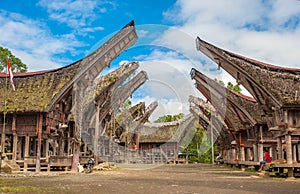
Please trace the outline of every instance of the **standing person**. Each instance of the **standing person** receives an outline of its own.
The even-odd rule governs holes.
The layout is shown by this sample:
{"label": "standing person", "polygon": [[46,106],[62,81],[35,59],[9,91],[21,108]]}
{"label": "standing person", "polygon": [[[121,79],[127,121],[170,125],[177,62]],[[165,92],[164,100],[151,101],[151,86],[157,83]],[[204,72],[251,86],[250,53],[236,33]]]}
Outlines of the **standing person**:
{"label": "standing person", "polygon": [[270,163],[271,162],[271,158],[268,151],[266,149],[264,155],[264,160],[260,162],[260,167],[258,171],[262,171],[263,168],[266,163]]}

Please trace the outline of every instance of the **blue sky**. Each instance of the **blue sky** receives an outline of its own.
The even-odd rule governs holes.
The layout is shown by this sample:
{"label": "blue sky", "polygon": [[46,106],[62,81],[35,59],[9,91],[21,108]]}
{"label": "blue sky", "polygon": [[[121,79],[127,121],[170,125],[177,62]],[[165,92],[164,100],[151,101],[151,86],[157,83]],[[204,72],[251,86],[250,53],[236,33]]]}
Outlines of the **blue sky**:
{"label": "blue sky", "polygon": [[300,67],[299,59],[300,41],[300,1],[292,0],[228,0],[224,1],[214,0],[153,0],[149,1],[133,0],[128,1],[76,0],[32,0],[22,1],[13,0],[9,1],[0,1],[0,45],[9,49],[29,67],[29,71],[35,71],[60,67],[71,63],[85,56],[102,41],[104,37],[111,36],[129,22],[134,19],[139,37],[138,42],[115,60],[110,70],[124,62],[133,60],[141,63],[141,70],[146,70],[149,76],[149,82],[136,92],[134,102],[145,100],[148,104],[154,100],[158,100],[161,107],[157,114],[174,114],[188,111],[187,99],[189,94],[198,95],[198,92],[194,90],[193,82],[189,77],[190,70],[193,66],[210,77],[221,79],[226,83],[233,80],[226,72],[216,70],[217,66],[202,54],[196,51],[195,40],[197,36],[220,47],[254,59],[280,66],[291,67]]}

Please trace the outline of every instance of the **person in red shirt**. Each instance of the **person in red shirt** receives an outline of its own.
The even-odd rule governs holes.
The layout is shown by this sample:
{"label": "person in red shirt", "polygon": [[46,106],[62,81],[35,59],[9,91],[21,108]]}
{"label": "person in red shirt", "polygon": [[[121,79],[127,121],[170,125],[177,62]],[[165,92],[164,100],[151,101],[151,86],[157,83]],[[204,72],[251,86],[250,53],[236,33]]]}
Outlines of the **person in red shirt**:
{"label": "person in red shirt", "polygon": [[266,163],[271,163],[271,158],[268,151],[266,149],[264,155],[264,160],[260,162],[260,166],[259,171],[261,171]]}

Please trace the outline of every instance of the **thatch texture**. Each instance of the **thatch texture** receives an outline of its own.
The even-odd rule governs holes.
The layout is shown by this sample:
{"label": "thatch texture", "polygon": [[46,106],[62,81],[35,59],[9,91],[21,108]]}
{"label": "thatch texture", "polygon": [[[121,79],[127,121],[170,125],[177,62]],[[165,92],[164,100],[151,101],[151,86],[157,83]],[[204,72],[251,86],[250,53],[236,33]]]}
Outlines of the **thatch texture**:
{"label": "thatch texture", "polygon": [[37,72],[21,73],[16,73],[14,76],[14,82],[16,87],[16,91],[13,91],[8,80],[8,88],[6,93],[5,90],[5,85],[6,79],[4,74],[0,74],[0,85],[1,89],[0,100],[0,111],[3,112],[4,108],[4,102],[6,97],[7,103],[6,105],[8,113],[17,112],[44,112],[47,106],[51,103],[53,99],[61,89],[71,82],[76,74],[80,63],[80,61],[62,68],[46,71]]}
{"label": "thatch texture", "polygon": [[190,114],[177,121],[165,123],[147,123],[140,128],[140,143],[158,143],[173,142],[177,142],[181,141],[183,137],[186,133],[184,132],[191,130],[190,125],[194,123],[195,121],[195,117],[191,114]]}
{"label": "thatch texture", "polygon": [[272,102],[271,106],[293,106],[295,105],[300,106],[300,86],[299,82],[300,78],[300,69],[294,68],[288,68],[271,65],[236,54],[217,47],[204,41],[197,37],[197,49],[199,50],[209,57],[218,64],[218,66],[223,68],[240,82],[253,96],[257,98],[263,94],[265,102],[258,102],[261,103],[270,103]]}

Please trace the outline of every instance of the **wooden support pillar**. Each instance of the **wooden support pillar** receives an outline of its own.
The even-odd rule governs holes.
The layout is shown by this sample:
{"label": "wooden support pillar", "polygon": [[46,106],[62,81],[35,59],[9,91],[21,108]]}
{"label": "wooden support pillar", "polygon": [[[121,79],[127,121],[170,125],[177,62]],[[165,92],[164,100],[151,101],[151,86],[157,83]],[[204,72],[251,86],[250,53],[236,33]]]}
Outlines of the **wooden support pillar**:
{"label": "wooden support pillar", "polygon": [[26,146],[23,146],[23,138],[25,137],[17,137],[17,140],[20,140],[18,141],[17,142],[16,156],[16,160],[21,160],[22,158],[22,152],[24,155],[23,148],[24,147]]}
{"label": "wooden support pillar", "polygon": [[238,160],[242,161],[245,161],[245,150],[244,146],[241,146],[240,149],[240,159]]}
{"label": "wooden support pillar", "polygon": [[15,131],[13,134],[13,143],[12,147],[13,145],[12,151],[13,155],[12,156],[12,160],[15,161],[17,160],[17,154],[18,150],[17,152],[18,148],[18,137]]}
{"label": "wooden support pillar", "polygon": [[57,155],[57,144],[58,146],[57,141],[55,138],[53,141],[54,148],[53,146],[53,154],[52,152],[53,156],[55,156]]}
{"label": "wooden support pillar", "polygon": [[[69,156],[71,153],[71,142],[70,133],[68,130],[67,135],[68,142],[67,147],[67,155]],[[69,128],[69,130],[70,130],[70,129]]]}
{"label": "wooden support pillar", "polygon": [[298,157],[297,161],[299,161],[300,159],[300,144],[297,144],[297,146],[298,150],[297,148],[298,153]]}
{"label": "wooden support pillar", "polygon": [[257,144],[253,144],[253,153],[254,161],[257,162],[259,161],[258,156],[258,151]]}
{"label": "wooden support pillar", "polygon": [[234,161],[236,158],[236,150],[237,149],[233,148],[231,150],[231,156],[230,161]]}
{"label": "wooden support pillar", "polygon": [[49,156],[50,158],[49,153],[49,149],[50,139],[47,139],[45,143],[45,154],[46,160],[48,164],[48,166],[47,171],[50,172],[50,160]]}
{"label": "wooden support pillar", "polygon": [[272,159],[273,160],[277,160],[278,158],[277,157],[276,148],[276,144],[272,144],[271,150],[270,151]]}
{"label": "wooden support pillar", "polygon": [[227,152],[227,161],[230,161],[231,159],[231,149],[228,149]]}
{"label": "wooden support pillar", "polygon": [[12,125],[13,140],[12,151],[12,160],[15,161],[16,161],[17,155],[17,143],[18,137],[16,131],[16,114],[13,114]]}
{"label": "wooden support pillar", "polygon": [[[93,150],[94,148],[93,152],[95,156],[95,160],[96,164],[98,163],[99,149],[98,147],[99,143],[100,130],[102,127],[101,128],[100,113],[100,109],[99,104],[96,108],[96,113],[95,130],[93,146]],[[105,130],[104,128],[103,130]]]}
{"label": "wooden support pillar", "polygon": [[291,136],[290,134],[286,134],[285,136],[286,146],[286,155],[287,159],[286,157],[287,164],[291,164],[293,163],[292,158],[292,147],[291,140]]}
{"label": "wooden support pillar", "polygon": [[258,161],[263,161],[264,159],[264,152],[263,145],[264,144],[260,143],[258,145]]}
{"label": "wooden support pillar", "polygon": [[26,157],[30,156],[29,155],[29,149],[30,137],[31,136],[27,135],[25,137],[25,145],[24,156],[24,172],[28,171],[27,170],[28,164],[27,165],[27,160],[25,158]]}
{"label": "wooden support pillar", "polygon": [[37,148],[36,167],[36,172],[40,172],[41,169],[40,168],[41,151],[41,147],[42,135],[42,125],[43,117],[41,113],[38,116],[37,122],[38,132],[37,136],[38,136]]}
{"label": "wooden support pillar", "polygon": [[278,137],[277,139],[277,143],[278,155],[278,159],[282,159],[283,157],[282,141],[281,137]]}
{"label": "wooden support pillar", "polygon": [[245,159],[246,161],[250,161],[254,158],[251,157],[251,149],[250,148],[246,148],[246,155]]}
{"label": "wooden support pillar", "polygon": [[297,161],[297,147],[295,143],[293,146],[292,144],[292,150],[293,154],[292,157],[293,161]]}

